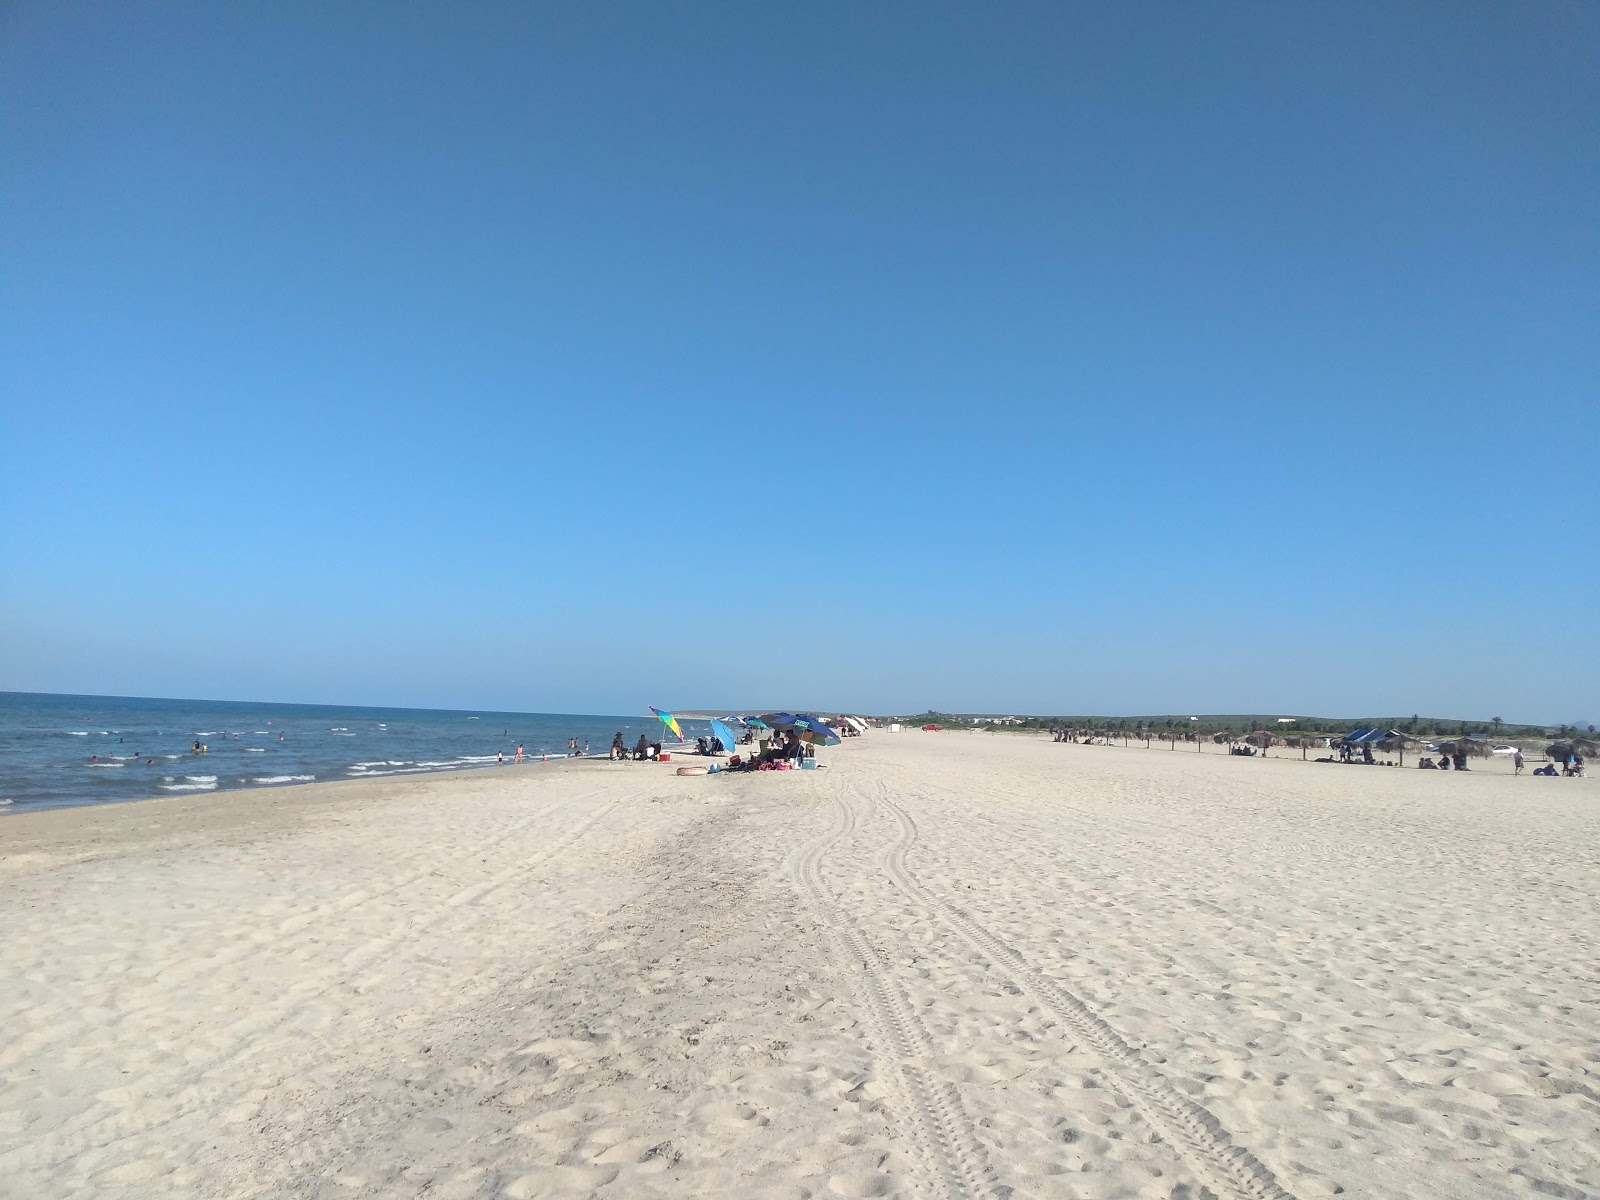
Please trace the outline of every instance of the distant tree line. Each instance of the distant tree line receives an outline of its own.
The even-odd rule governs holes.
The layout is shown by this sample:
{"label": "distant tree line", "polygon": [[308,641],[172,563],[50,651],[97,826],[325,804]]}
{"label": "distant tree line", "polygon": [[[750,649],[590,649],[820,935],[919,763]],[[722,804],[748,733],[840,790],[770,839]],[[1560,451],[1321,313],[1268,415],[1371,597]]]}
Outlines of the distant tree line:
{"label": "distant tree line", "polygon": [[[1572,737],[1584,732],[1594,735],[1596,727],[1528,725],[1508,724],[1499,717],[1475,720],[1448,719],[1423,716],[1343,718],[1296,716],[1291,723],[1280,724],[1277,716],[1239,714],[1190,716],[1173,714],[1116,717],[1092,714],[1019,716],[1004,728],[1036,731],[1091,728],[1130,734],[1181,731],[1211,735],[1222,733],[1246,734],[1259,729],[1286,735],[1341,736],[1360,727],[1388,728],[1417,737],[1454,737],[1480,735],[1491,738]],[[979,729],[1001,728],[993,724],[973,723],[971,716],[931,711],[894,719],[913,725],[938,724],[954,728]]]}

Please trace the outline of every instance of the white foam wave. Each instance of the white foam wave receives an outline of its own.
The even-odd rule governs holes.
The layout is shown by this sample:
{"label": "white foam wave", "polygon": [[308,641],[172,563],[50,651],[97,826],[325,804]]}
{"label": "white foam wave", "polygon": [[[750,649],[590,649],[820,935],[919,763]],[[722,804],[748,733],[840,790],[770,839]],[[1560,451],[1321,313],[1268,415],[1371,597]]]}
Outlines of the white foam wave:
{"label": "white foam wave", "polygon": [[330,732],[347,732],[349,728],[345,727],[330,727]]}
{"label": "white foam wave", "polygon": [[244,752],[264,753],[266,748],[260,747],[248,747],[244,748]]}
{"label": "white foam wave", "polygon": [[4,807],[12,805],[15,802],[10,798],[6,798],[4,799],[0,799],[0,807]]}
{"label": "white foam wave", "polygon": [[217,736],[217,731],[197,731],[195,735],[200,737],[213,736]]}
{"label": "white foam wave", "polygon": [[216,786],[215,782],[209,783],[167,784],[161,785],[162,790],[177,792],[198,791],[214,790]]}
{"label": "white foam wave", "polygon": [[259,784],[278,784],[315,781],[315,774],[298,774],[296,775],[280,775],[254,778],[253,782]]}
{"label": "white foam wave", "polygon": [[66,731],[69,736],[88,736],[88,731]]}
{"label": "white foam wave", "polygon": [[429,769],[422,767],[406,767],[394,769],[379,770],[371,769],[359,770],[355,768],[346,768],[350,776],[357,779],[417,773],[428,773]]}
{"label": "white foam wave", "polygon": [[455,761],[460,763],[493,762],[497,761],[497,756],[459,756]]}
{"label": "white foam wave", "polygon": [[203,775],[197,776],[191,775],[187,775],[183,778],[188,782],[197,783],[215,783],[217,778],[215,775]]}
{"label": "white foam wave", "polygon": [[119,761],[104,761],[100,762],[87,764],[93,768],[120,768],[124,766],[124,763]]}

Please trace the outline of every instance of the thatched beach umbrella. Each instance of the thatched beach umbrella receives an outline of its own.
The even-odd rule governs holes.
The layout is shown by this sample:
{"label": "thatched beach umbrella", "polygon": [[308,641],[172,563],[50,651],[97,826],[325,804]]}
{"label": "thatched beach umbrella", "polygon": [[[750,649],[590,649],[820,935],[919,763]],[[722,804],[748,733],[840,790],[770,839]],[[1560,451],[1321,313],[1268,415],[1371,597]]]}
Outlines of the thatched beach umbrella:
{"label": "thatched beach umbrella", "polygon": [[1399,756],[1399,766],[1404,767],[1404,751],[1407,746],[1416,744],[1416,739],[1392,731],[1389,735],[1376,743],[1377,749],[1386,753],[1397,752]]}
{"label": "thatched beach umbrella", "polygon": [[1591,758],[1600,752],[1600,744],[1588,739],[1574,738],[1551,744],[1546,749],[1547,756],[1553,761],[1565,763],[1575,758]]}
{"label": "thatched beach umbrella", "polygon": [[1447,756],[1484,757],[1491,754],[1491,749],[1487,743],[1468,738],[1462,738],[1440,744],[1439,751]]}
{"label": "thatched beach umbrella", "polygon": [[1266,749],[1273,745],[1276,739],[1270,732],[1263,730],[1257,730],[1247,735],[1243,740],[1248,743],[1261,749],[1264,755]]}
{"label": "thatched beach umbrella", "polygon": [[1291,748],[1300,748],[1302,752],[1302,760],[1308,759],[1308,750],[1318,743],[1319,739],[1303,735],[1286,738],[1284,743]]}

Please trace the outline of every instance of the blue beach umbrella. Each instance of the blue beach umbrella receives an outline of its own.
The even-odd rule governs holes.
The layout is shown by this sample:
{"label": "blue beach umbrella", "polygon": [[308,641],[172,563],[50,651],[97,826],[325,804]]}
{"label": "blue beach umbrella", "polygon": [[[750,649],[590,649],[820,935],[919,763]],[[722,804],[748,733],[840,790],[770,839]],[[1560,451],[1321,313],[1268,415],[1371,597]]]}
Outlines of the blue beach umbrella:
{"label": "blue beach umbrella", "polygon": [[718,719],[711,719],[710,724],[713,735],[722,742],[723,746],[731,752],[737,744],[737,739],[728,725]]}

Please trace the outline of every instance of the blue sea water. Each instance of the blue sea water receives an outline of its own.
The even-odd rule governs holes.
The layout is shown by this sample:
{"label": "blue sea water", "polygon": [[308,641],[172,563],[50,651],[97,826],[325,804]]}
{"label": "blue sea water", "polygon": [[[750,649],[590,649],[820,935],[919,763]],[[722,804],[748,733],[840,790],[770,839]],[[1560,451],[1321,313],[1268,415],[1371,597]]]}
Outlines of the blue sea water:
{"label": "blue sea water", "polygon": [[[420,774],[496,765],[499,753],[509,762],[520,742],[526,757],[565,756],[569,737],[589,743],[591,755],[604,756],[618,730],[631,748],[642,732],[669,747],[675,742],[655,717],[454,711],[87,696],[0,692],[0,815],[45,808],[234,789],[263,789],[305,782]],[[705,722],[682,721],[688,741],[710,729]],[[196,741],[208,749],[194,754]]]}

